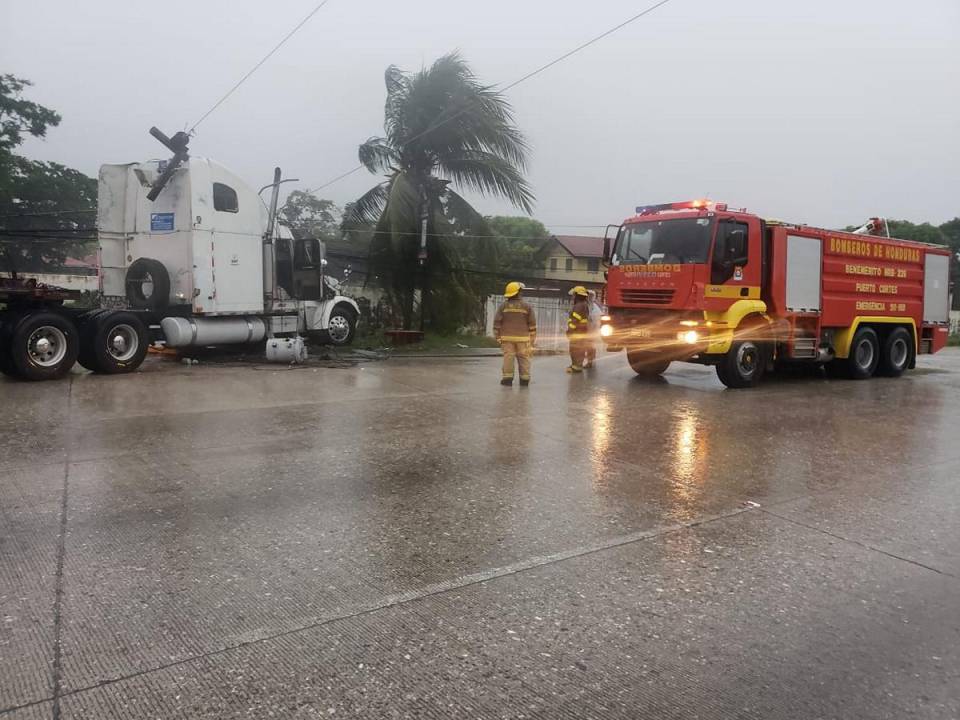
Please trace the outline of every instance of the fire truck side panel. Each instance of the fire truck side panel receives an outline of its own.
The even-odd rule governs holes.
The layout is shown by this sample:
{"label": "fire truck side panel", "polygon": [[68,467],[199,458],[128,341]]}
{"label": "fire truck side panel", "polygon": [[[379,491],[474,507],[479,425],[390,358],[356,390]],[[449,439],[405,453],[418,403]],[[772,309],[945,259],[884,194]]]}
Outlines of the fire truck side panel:
{"label": "fire truck side panel", "polygon": [[[868,316],[881,319],[873,322],[906,323],[918,328],[921,322],[923,306],[923,267],[924,247],[916,244],[847,235],[836,235],[824,233],[823,322],[824,327],[851,328],[859,317]],[[837,356],[846,357],[846,349],[837,346]]]}

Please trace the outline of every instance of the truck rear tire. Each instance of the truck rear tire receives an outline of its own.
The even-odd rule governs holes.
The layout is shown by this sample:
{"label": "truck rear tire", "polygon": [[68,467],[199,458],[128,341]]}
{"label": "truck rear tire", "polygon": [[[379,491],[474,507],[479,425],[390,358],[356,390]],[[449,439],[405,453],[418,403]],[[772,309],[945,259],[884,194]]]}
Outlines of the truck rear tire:
{"label": "truck rear tire", "polygon": [[119,374],[133,372],[142,364],[149,347],[149,336],[146,326],[135,313],[122,311],[108,311],[92,318],[87,324],[84,335],[84,366],[97,373],[110,374]]}
{"label": "truck rear tire", "polygon": [[758,384],[764,373],[767,362],[767,353],[764,346],[752,340],[740,340],[733,343],[728,351],[715,367],[718,378],[726,387],[734,389],[752,387]]}
{"label": "truck rear tire", "polygon": [[877,334],[871,327],[861,327],[856,332],[850,347],[849,355],[847,359],[847,367],[850,379],[865,379],[871,377],[876,371],[880,358],[880,347]]}
{"label": "truck rear tire", "polygon": [[652,378],[661,375],[669,366],[671,361],[659,357],[648,353],[627,351],[627,355],[628,363],[637,375],[644,378]]}
{"label": "truck rear tire", "polygon": [[25,379],[33,381],[56,379],[66,374],[76,362],[79,350],[79,336],[76,328],[69,318],[52,312],[37,312],[23,315],[9,331],[10,340],[9,349],[13,367],[17,375]]}
{"label": "truck rear tire", "polygon": [[95,371],[95,361],[92,352],[93,341],[92,336],[94,329],[93,324],[97,317],[109,312],[109,310],[101,309],[95,309],[82,314],[77,321],[80,338],[80,347],[77,360],[80,365],[86,369],[91,371]]}
{"label": "truck rear tire", "polygon": [[17,377],[18,373],[13,365],[11,350],[11,344],[12,326],[19,320],[20,316],[12,312],[8,312],[0,315],[0,373],[12,377]]}
{"label": "truck rear tire", "polygon": [[892,377],[900,377],[910,365],[914,346],[914,341],[911,333],[906,328],[896,327],[889,332],[883,342],[876,374]]}

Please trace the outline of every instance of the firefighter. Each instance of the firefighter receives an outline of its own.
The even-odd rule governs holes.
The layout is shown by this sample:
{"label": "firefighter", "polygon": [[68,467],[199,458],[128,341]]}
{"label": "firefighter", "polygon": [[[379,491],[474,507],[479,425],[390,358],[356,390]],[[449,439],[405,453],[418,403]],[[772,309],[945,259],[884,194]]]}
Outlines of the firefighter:
{"label": "firefighter", "polygon": [[589,350],[589,321],[590,313],[588,301],[588,291],[582,286],[575,286],[568,292],[573,298],[573,304],[568,318],[566,334],[568,338],[571,363],[565,372],[572,373],[579,373],[583,371],[583,366]]}
{"label": "firefighter", "polygon": [[520,387],[529,386],[532,349],[536,338],[536,318],[531,306],[522,300],[521,293],[525,286],[518,282],[511,282],[506,285],[504,294],[505,302],[498,308],[493,325],[495,338],[502,348],[503,360],[501,384],[507,386],[513,385],[514,369],[514,361],[519,367]]}

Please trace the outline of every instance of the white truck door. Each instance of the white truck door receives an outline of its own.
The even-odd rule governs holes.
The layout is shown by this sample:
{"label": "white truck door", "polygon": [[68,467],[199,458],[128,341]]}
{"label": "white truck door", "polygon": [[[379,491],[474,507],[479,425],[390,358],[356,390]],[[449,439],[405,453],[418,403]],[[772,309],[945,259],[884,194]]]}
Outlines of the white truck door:
{"label": "white truck door", "polygon": [[264,308],[263,291],[262,235],[265,230],[262,213],[262,204],[256,194],[242,181],[224,168],[208,160],[191,159],[191,171],[193,186],[193,210],[195,225],[195,243],[194,252],[198,274],[202,274],[201,267],[208,266],[211,292],[201,292],[205,312],[216,314],[260,313]]}

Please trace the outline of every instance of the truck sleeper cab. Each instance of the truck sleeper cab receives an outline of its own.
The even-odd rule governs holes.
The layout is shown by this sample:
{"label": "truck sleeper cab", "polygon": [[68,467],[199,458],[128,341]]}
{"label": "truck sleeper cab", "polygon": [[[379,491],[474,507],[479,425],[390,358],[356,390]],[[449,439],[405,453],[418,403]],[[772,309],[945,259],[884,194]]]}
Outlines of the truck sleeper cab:
{"label": "truck sleeper cab", "polygon": [[[947,343],[949,248],[865,234],[836,231],[764,220],[753,214],[700,200],[639,208],[636,215],[616,228],[616,236],[605,240],[604,259],[608,265],[606,295],[608,314],[602,319],[601,334],[609,351],[625,350],[631,367],[640,375],[660,374],[675,360],[714,365],[719,378],[729,388],[755,385],[768,370],[791,363],[822,363],[833,374],[863,379],[876,373],[897,376],[915,364],[916,354],[936,352]],[[868,227],[882,228],[882,220]]]}

